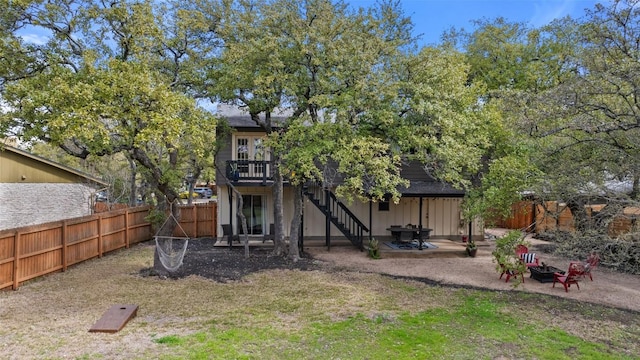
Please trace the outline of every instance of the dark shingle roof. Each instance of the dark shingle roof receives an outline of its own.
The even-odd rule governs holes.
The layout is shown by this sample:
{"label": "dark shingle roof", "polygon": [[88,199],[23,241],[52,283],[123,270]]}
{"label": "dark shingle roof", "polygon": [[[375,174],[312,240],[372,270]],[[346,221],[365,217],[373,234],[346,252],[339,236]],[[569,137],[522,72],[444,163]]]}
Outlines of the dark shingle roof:
{"label": "dark shingle roof", "polygon": [[421,180],[410,180],[409,188],[405,187],[400,188],[399,190],[404,197],[440,197],[444,196],[451,197],[462,197],[466,194],[464,191],[453,188],[451,185],[433,180],[429,180],[425,181]]}
{"label": "dark shingle roof", "polygon": [[[260,128],[260,125],[256,124],[251,118],[248,112],[244,111],[244,110],[232,105],[220,104],[217,109],[217,114],[227,121],[228,125],[233,128]],[[288,119],[291,111],[281,111],[275,110],[271,115],[272,124],[276,125]],[[261,119],[265,118],[264,114],[260,114]]]}

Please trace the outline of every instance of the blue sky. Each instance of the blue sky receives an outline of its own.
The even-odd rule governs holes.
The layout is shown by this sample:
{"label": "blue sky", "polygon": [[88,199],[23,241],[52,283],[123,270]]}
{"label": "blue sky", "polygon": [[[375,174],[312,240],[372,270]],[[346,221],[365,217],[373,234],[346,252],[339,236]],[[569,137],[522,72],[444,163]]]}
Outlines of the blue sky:
{"label": "blue sky", "polygon": [[[611,0],[461,0],[400,0],[406,15],[411,17],[415,26],[415,35],[422,34],[421,44],[427,45],[439,42],[442,33],[452,27],[464,29],[470,31],[474,28],[470,21],[484,18],[489,19],[503,17],[511,21],[525,22],[534,27],[545,25],[555,19],[569,15],[574,18],[579,18],[585,15],[585,8],[593,9],[595,4],[600,3],[604,5],[609,4]],[[375,0],[346,0],[354,6],[368,7],[375,4]]]}
{"label": "blue sky", "polygon": [[[465,29],[470,31],[473,27],[470,21],[484,18],[493,19],[501,16],[509,20],[529,23],[532,27],[537,27],[547,24],[554,19],[569,15],[575,18],[579,18],[585,15],[585,8],[593,9],[596,3],[609,4],[611,0],[400,0],[406,15],[411,17],[415,26],[415,35],[422,34],[422,46],[439,42],[442,33],[452,27]],[[26,30],[20,32],[26,41],[39,44],[46,42],[46,36]],[[377,0],[344,0],[357,7],[369,7],[375,4]]]}

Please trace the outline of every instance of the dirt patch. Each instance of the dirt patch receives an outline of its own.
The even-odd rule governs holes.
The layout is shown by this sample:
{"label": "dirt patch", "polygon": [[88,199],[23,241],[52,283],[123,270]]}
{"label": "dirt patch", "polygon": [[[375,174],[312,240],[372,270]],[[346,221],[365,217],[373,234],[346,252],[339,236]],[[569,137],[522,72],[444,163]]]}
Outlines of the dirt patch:
{"label": "dirt patch", "polygon": [[[176,271],[165,275],[170,278],[177,279],[192,276],[199,276],[219,282],[237,281],[250,274],[267,270],[278,269],[300,270],[304,271],[313,270],[318,270],[322,268],[322,262],[315,259],[308,253],[302,253],[300,259],[294,262],[284,257],[274,255],[271,247],[251,247],[249,257],[245,257],[244,247],[237,247],[215,246],[215,239],[209,238],[190,239],[182,266]],[[152,267],[141,270],[141,276],[157,276]]]}
{"label": "dirt patch", "polygon": [[[433,285],[506,291],[521,291],[546,294],[576,301],[609,306],[615,308],[640,312],[640,304],[637,300],[640,296],[640,276],[619,273],[599,266],[595,272],[593,281],[586,279],[580,282],[580,290],[573,287],[566,293],[562,286],[554,287],[549,283],[540,283],[526,276],[524,283],[514,288],[514,281],[507,282],[499,279],[491,254],[495,243],[489,242],[487,246],[481,247],[476,258],[385,258],[374,260],[361,251],[352,246],[333,246],[329,252],[324,246],[305,247],[300,260],[295,263],[284,257],[272,255],[272,247],[250,247],[250,257],[245,258],[243,247],[214,246],[216,239],[208,238],[190,240],[183,266],[167,277],[176,279],[197,276],[223,283],[241,280],[249,274],[275,269],[283,269],[307,271],[312,270],[321,270],[328,272],[349,271],[384,274],[392,277],[411,279]],[[540,254],[543,260],[560,268],[568,267],[569,262],[576,259],[565,259],[553,256],[545,251],[550,245],[545,242],[533,240],[532,249]],[[143,276],[155,275],[151,267],[140,271]]]}
{"label": "dirt patch", "polygon": [[[18,291],[0,291],[0,359],[102,358],[111,359],[157,358],[171,354],[175,358],[185,358],[184,354],[172,353],[176,350],[157,341],[163,337],[210,330],[211,324],[227,324],[231,320],[259,322],[262,317],[247,315],[247,308],[269,312],[272,304],[283,299],[298,299],[295,305],[301,307],[290,315],[280,313],[272,320],[284,327],[298,326],[296,316],[307,319],[321,311],[338,320],[382,305],[403,311],[422,311],[430,307],[456,303],[459,293],[456,287],[490,289],[509,302],[519,303],[510,310],[515,316],[530,317],[529,309],[542,301],[553,311],[535,315],[538,319],[590,340],[628,343],[630,354],[638,353],[637,341],[640,277],[621,274],[603,268],[594,273],[594,281],[583,280],[580,290],[571,288],[569,292],[527,279],[525,284],[517,288],[499,279],[490,255],[491,247],[480,248],[477,258],[382,259],[374,260],[352,246],[305,247],[302,259],[296,263],[271,255],[271,247],[251,247],[251,257],[244,258],[244,248],[215,247],[213,239],[192,239],[182,266],[170,279],[149,275],[153,262],[154,243],[147,242],[69,267],[66,271],[35,279],[22,284]],[[138,315],[116,334],[89,333],[90,327],[114,304],[139,304]],[[406,286],[391,286],[390,276],[438,285],[433,287],[414,286],[414,281],[406,281],[414,291],[405,291]],[[567,265],[569,260],[553,258],[545,254],[544,260],[561,267]],[[621,327],[627,329],[622,340],[609,330]],[[556,297],[538,296],[534,293],[550,294]],[[432,296],[438,299],[432,302],[423,300]],[[593,303],[611,306],[604,309]],[[520,291],[533,294],[522,297]],[[392,305],[384,301],[393,297]],[[622,312],[613,308],[630,309]],[[325,291],[318,295],[318,287]]]}

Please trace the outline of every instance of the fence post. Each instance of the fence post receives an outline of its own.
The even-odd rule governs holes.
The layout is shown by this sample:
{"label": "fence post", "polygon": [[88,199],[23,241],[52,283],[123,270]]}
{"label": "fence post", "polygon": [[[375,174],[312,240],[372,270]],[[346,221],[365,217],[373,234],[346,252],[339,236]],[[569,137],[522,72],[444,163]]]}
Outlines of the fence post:
{"label": "fence post", "polygon": [[62,239],[62,272],[66,271],[67,267],[67,258],[66,254],[67,250],[67,221],[63,219],[62,226],[62,235],[61,233]]}
{"label": "fence post", "polygon": [[99,258],[102,257],[103,253],[103,246],[102,241],[103,243],[102,233],[103,235],[102,226],[102,215],[99,215],[98,218],[98,254]]}
{"label": "fence post", "polygon": [[198,211],[196,204],[193,204],[192,212],[193,222],[193,229],[194,233],[193,237],[196,238],[198,237],[198,228],[197,224],[198,220]]}
{"label": "fence post", "polygon": [[129,211],[128,207],[125,211],[125,219],[124,223],[125,227],[125,247],[128,249],[130,247],[129,230]]}
{"label": "fence post", "polygon": [[217,239],[217,203],[211,203],[210,201],[210,207],[212,214],[212,219],[211,224],[212,222],[211,232],[211,236]]}
{"label": "fence post", "polygon": [[20,234],[17,230],[14,237],[14,253],[13,276],[13,283],[12,287],[13,291],[18,289],[19,281],[18,270],[19,272],[19,266],[18,262],[19,262],[20,251],[19,247],[20,243]]}

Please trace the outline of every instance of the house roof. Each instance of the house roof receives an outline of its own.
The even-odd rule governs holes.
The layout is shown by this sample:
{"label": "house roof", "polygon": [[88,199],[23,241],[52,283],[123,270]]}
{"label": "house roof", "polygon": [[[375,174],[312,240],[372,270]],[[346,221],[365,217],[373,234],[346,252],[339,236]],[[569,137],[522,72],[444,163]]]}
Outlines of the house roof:
{"label": "house roof", "polygon": [[398,189],[403,196],[408,197],[462,197],[465,195],[465,191],[454,188],[453,186],[447,183],[439,181],[434,178],[426,171],[424,167],[419,161],[413,160],[402,166],[401,176],[410,181],[409,187],[402,187]]}
{"label": "house roof", "polygon": [[[0,148],[0,152],[5,151],[12,153],[24,158],[29,159],[38,163],[45,165],[44,167],[48,166],[63,172],[77,177],[86,180],[87,182],[94,183],[101,186],[108,186],[108,184],[102,180],[93,176],[72,168],[66,166],[56,162],[39,156],[17,148],[7,145],[5,145]],[[7,175],[9,171],[3,170],[3,174],[7,177],[12,175]],[[45,170],[41,168],[40,170]]]}
{"label": "house roof", "polygon": [[453,188],[451,185],[433,180],[410,180],[410,184],[409,187],[401,187],[399,190],[403,197],[444,197],[442,196],[451,197],[462,197],[465,195],[465,191]]}
{"label": "house roof", "polygon": [[[221,117],[226,120],[229,126],[233,128],[260,128],[262,127],[252,120],[248,112],[245,110],[236,106],[224,104],[219,104],[216,113]],[[272,123],[276,124],[286,121],[291,115],[291,110],[282,110],[276,109],[271,114]],[[266,119],[263,112],[259,115],[262,120]]]}

